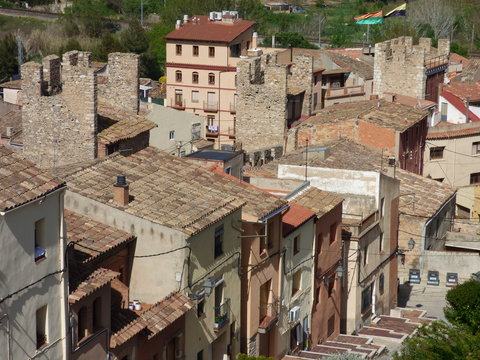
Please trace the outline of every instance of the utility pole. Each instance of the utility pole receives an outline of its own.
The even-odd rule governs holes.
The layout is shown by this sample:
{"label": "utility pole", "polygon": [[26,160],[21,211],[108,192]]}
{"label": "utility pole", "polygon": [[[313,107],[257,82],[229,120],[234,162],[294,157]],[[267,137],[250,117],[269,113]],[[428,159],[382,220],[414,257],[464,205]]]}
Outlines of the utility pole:
{"label": "utility pole", "polygon": [[18,69],[18,73],[21,77],[21,66],[23,63],[23,44],[22,40],[20,36],[17,36],[17,57]]}
{"label": "utility pole", "polygon": [[144,19],[143,10],[143,0],[141,0],[141,24],[142,28],[144,24],[143,17]]}
{"label": "utility pole", "polygon": [[319,14],[319,23],[318,38],[319,48],[321,48],[321,34],[323,22],[325,21],[325,17],[321,14]]}

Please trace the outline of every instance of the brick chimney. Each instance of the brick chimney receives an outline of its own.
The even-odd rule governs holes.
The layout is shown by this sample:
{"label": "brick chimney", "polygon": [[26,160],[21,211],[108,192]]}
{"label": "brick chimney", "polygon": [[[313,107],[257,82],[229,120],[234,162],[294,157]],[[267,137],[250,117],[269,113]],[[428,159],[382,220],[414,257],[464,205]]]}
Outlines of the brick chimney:
{"label": "brick chimney", "polygon": [[117,180],[114,186],[113,199],[115,203],[121,206],[125,206],[128,205],[129,201],[129,187],[127,183],[126,182],[126,176],[124,175],[117,175]]}
{"label": "brick chimney", "polygon": [[396,178],[396,161],[395,157],[391,156],[388,158],[387,165],[387,174],[389,177]]}

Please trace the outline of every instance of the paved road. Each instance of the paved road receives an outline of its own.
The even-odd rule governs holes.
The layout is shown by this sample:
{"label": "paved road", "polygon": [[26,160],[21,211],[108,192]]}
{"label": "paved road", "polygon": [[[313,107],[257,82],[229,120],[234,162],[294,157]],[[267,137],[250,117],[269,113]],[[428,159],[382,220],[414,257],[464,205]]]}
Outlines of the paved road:
{"label": "paved road", "polygon": [[442,286],[438,286],[402,285],[400,287],[398,303],[399,307],[415,308],[427,311],[427,316],[431,317],[435,317],[442,320],[445,320],[443,309],[446,305],[445,296],[449,288]]}

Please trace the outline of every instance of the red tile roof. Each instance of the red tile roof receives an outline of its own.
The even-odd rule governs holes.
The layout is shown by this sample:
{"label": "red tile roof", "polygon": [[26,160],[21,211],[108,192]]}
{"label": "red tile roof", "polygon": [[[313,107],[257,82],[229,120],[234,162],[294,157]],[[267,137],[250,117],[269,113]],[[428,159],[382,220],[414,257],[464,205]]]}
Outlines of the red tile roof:
{"label": "red tile roof", "polygon": [[92,260],[103,254],[112,250],[124,243],[133,240],[135,236],[125,232],[95,221],[87,217],[65,209],[64,214],[67,231],[67,235],[68,243],[74,243],[75,254],[81,257],[80,261],[84,263]]}
{"label": "red tile roof", "polygon": [[[207,16],[197,16],[192,17],[187,24],[183,24],[179,29],[175,29],[166,36],[166,40],[183,40],[213,42],[227,43],[231,42],[254,25],[255,23],[251,21],[240,19],[232,23],[217,21],[210,21]],[[200,20],[197,23],[191,20],[195,18]]]}
{"label": "red tile roof", "polygon": [[[444,98],[458,110],[463,114],[466,114],[466,106],[464,102],[457,96],[453,94],[448,91],[444,90],[440,95]],[[469,120],[473,122],[477,122],[480,121],[480,118],[473,113],[474,112],[469,112]]]}
{"label": "red tile roof", "polygon": [[3,147],[0,147],[0,211],[7,211],[26,203],[44,196],[60,188],[65,187],[65,182],[51,176],[44,171],[38,168],[32,163],[26,160],[20,155],[13,152]]}
{"label": "red tile roof", "polygon": [[453,63],[461,63],[465,66],[469,64],[470,60],[458,54],[451,52],[450,55],[450,62]]}
{"label": "red tile roof", "polygon": [[73,280],[71,279],[69,283],[70,287],[70,293],[68,299],[69,303],[73,304],[94,292],[110,282],[114,279],[118,277],[120,274],[111,270],[102,268],[98,268],[87,276],[86,277],[78,278]]}
{"label": "red tile roof", "polygon": [[464,129],[450,130],[446,126],[446,131],[436,132],[430,132],[428,133],[426,138],[427,140],[440,139],[455,138],[459,137],[476,135],[480,135],[480,125],[476,126]]}
{"label": "red tile roof", "polygon": [[282,222],[283,236],[286,236],[305,223],[310,219],[315,216],[315,212],[311,210],[299,205],[294,203],[290,203],[290,206],[282,216]]}
{"label": "red tile roof", "polygon": [[470,83],[454,82],[449,83],[451,84],[443,86],[443,90],[447,91],[453,94],[461,99],[465,101],[468,96],[470,101],[480,101],[480,84],[478,83],[468,84]]}

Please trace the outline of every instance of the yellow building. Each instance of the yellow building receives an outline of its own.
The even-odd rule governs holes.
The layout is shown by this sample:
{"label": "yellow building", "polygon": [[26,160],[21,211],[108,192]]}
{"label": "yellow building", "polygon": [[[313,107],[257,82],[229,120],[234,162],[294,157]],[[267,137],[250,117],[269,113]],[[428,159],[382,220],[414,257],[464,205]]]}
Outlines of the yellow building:
{"label": "yellow building", "polygon": [[238,18],[238,13],[234,11],[224,11],[222,12],[211,12],[209,16],[195,16],[191,18],[185,15],[183,21],[177,20],[176,29],[166,36],[167,44],[166,54],[167,93],[166,106],[199,114],[207,118],[206,131],[207,139],[215,142],[218,149],[223,144],[233,145],[235,141],[236,97],[236,67],[239,60],[248,53],[249,49],[256,48],[256,37],[253,32],[254,22]]}

